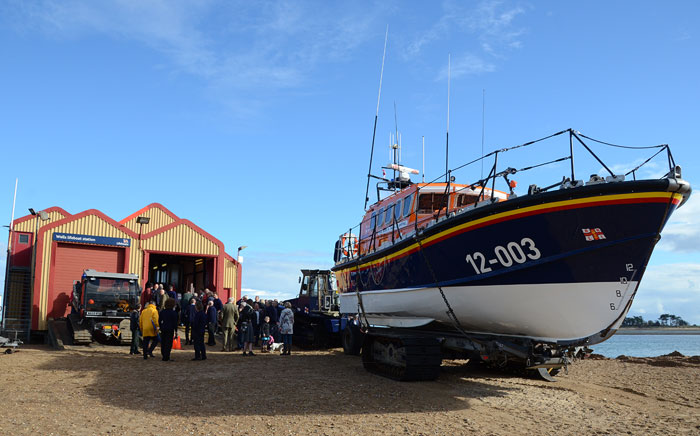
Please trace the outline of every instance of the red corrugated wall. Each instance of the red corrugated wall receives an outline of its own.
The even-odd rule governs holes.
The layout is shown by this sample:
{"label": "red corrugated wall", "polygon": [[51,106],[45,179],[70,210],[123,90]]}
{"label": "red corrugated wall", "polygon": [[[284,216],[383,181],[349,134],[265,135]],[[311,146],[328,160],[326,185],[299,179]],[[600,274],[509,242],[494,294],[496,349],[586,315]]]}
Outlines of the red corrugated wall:
{"label": "red corrugated wall", "polygon": [[64,316],[69,312],[68,306],[74,280],[80,280],[85,269],[92,269],[105,272],[125,272],[125,248],[115,247],[96,246],[77,244],[70,244],[58,243],[55,255],[55,263],[52,267],[51,278],[49,286],[48,311],[48,317],[58,318]]}

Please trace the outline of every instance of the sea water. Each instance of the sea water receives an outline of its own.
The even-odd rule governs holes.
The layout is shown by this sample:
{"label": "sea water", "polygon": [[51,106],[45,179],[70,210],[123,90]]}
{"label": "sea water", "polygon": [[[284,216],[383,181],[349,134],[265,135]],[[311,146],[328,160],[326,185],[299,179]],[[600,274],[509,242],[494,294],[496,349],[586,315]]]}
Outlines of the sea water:
{"label": "sea water", "polygon": [[637,357],[653,357],[668,354],[674,351],[678,351],[684,355],[689,356],[700,355],[700,335],[696,334],[616,334],[611,338],[604,342],[591,346],[593,352],[610,358],[614,358],[621,355]]}

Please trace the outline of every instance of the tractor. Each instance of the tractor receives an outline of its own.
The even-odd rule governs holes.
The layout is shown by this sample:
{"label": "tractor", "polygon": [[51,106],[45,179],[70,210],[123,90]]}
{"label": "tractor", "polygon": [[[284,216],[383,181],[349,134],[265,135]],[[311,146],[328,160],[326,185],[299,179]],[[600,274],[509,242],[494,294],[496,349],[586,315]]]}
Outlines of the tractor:
{"label": "tractor", "polygon": [[347,322],[346,318],[340,316],[336,283],[334,274],[328,270],[315,270],[301,269],[302,275],[299,279],[300,286],[299,297],[289,300],[292,305],[295,314],[294,333],[293,343],[307,346],[318,347],[329,347],[339,345],[342,334]]}
{"label": "tractor", "polygon": [[131,311],[139,302],[141,289],[138,284],[138,275],[132,274],[100,272],[90,269],[85,269],[81,279],[74,282],[70,305],[72,310],[68,317],[68,327],[72,335],[74,344],[88,344],[95,340],[101,343],[109,342],[123,344],[130,344],[132,340],[129,317]]}

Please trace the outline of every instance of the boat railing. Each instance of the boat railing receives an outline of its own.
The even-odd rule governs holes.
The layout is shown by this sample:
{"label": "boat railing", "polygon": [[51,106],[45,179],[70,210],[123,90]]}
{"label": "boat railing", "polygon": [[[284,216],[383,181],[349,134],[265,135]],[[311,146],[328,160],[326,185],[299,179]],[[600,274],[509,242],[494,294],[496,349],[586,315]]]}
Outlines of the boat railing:
{"label": "boat railing", "polygon": [[[390,229],[377,229],[378,218],[374,220],[374,226],[367,236],[362,234],[363,221],[348,230],[348,235],[357,235],[357,239],[345,238],[347,246],[343,251],[349,254],[341,258],[338,263],[349,261],[375,252],[401,241],[407,237],[418,234],[423,230],[459,212],[475,208],[506,199],[497,197],[496,184],[501,178],[505,183],[508,197],[514,196],[515,182],[511,180],[510,176],[565,161],[570,161],[570,174],[564,175],[562,179],[543,187],[532,184],[528,189],[528,195],[532,195],[558,187],[562,189],[573,188],[587,184],[621,181],[630,174],[635,181],[640,169],[664,152],[669,170],[660,178],[672,178],[679,177],[679,171],[668,144],[662,144],[650,146],[629,146],[609,143],[592,138],[572,129],[566,129],[536,140],[517,145],[496,150],[451,169],[427,182],[422,182],[417,187],[413,198],[415,203],[407,216],[403,216],[401,222],[405,220],[407,224],[402,228],[399,221],[392,212]],[[523,148],[569,133],[568,155],[551,160],[519,168],[507,167],[499,171],[499,156]],[[654,149],[655,153],[622,175],[615,173],[582,138],[599,144],[619,149],[637,150]],[[595,159],[610,176],[603,178],[594,174],[587,183],[576,179],[574,145],[580,144],[587,153]],[[421,193],[429,187],[433,193],[435,183],[444,183],[445,187],[440,206],[434,213],[419,213],[419,201]],[[492,159],[492,163],[487,176],[468,184],[455,187],[456,173],[478,163]],[[468,189],[477,193],[475,201],[468,205],[457,205],[456,201],[457,195]],[[390,184],[388,179],[378,182]],[[357,250],[351,244],[357,244]],[[382,189],[387,192],[392,189]]]}

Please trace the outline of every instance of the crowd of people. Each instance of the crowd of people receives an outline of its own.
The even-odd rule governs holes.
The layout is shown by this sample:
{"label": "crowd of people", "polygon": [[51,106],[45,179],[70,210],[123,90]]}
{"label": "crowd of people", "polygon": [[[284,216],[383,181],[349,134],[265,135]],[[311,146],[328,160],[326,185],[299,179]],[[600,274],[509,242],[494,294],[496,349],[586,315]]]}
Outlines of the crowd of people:
{"label": "crowd of people", "polygon": [[[291,355],[294,313],[289,302],[282,304],[277,300],[263,300],[256,296],[253,300],[244,295],[238,302],[230,297],[224,305],[216,293],[204,288],[196,292],[193,287],[183,294],[176,293],[173,285],[169,285],[166,290],[163,284],[152,284],[148,282],[141,295],[140,304],[132,308],[130,323],[132,338],[131,355],[142,355],[145,360],[155,357],[152,353],[160,343],[162,361],[172,361],[171,354],[174,340],[178,340],[183,345],[192,345],[195,353],[193,360],[207,360],[206,346],[217,346],[216,338],[218,334],[223,338],[221,351],[230,352],[242,350],[244,356],[255,356],[254,348],[262,353],[270,352],[274,343],[283,343],[280,355]],[[184,331],[184,344],[179,338],[180,326]]]}

